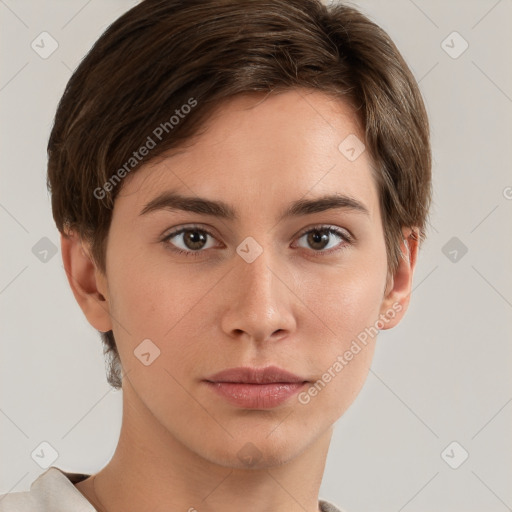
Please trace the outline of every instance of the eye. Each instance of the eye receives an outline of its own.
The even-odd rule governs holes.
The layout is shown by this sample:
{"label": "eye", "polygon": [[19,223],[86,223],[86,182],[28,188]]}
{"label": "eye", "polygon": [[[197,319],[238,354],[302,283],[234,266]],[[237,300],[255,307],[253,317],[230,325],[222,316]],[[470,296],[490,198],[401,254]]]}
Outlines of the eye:
{"label": "eye", "polygon": [[199,252],[205,252],[201,249],[208,249],[212,247],[212,244],[208,244],[208,237],[214,238],[210,232],[193,226],[181,228],[166,235],[162,241],[172,250],[180,254],[195,256],[199,256]]}
{"label": "eye", "polygon": [[352,236],[347,231],[329,226],[316,226],[304,232],[299,237],[299,241],[305,239],[306,246],[298,244],[299,246],[307,248],[312,248],[315,252],[323,254],[329,254],[345,248],[353,242]]}
{"label": "eye", "polygon": [[[299,237],[299,241],[304,239],[306,245],[297,244],[301,247],[313,249],[313,253],[318,253],[318,256],[330,254],[337,251],[342,250],[353,243],[353,237],[345,230],[329,226],[315,226],[302,233]],[[209,242],[208,238],[215,239],[215,237],[207,230],[194,226],[188,226],[175,230],[164,237],[162,241],[168,248],[174,252],[188,256],[198,257],[205,251],[202,249],[209,249],[216,246],[213,242]]]}

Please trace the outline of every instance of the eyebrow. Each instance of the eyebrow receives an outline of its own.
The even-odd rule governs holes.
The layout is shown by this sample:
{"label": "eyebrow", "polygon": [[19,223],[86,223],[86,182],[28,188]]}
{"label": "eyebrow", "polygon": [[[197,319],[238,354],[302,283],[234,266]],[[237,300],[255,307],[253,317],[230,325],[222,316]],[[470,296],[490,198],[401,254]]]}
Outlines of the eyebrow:
{"label": "eyebrow", "polygon": [[[170,191],[162,193],[146,204],[139,214],[141,216],[158,210],[183,211],[212,216],[227,220],[235,221],[239,219],[235,210],[223,201],[213,200],[198,197],[186,196]],[[369,216],[369,210],[363,203],[347,195],[336,193],[313,199],[300,199],[290,203],[279,219],[302,216],[337,209],[352,211]]]}

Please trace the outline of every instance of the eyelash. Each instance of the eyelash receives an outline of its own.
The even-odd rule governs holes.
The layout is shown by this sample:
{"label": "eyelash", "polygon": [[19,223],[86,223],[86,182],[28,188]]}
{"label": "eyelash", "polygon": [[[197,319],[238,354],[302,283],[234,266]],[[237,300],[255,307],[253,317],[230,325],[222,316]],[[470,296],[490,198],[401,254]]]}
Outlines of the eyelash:
{"label": "eyelash", "polygon": [[[345,249],[354,243],[354,238],[347,232],[337,228],[327,225],[318,225],[307,229],[299,234],[297,238],[299,239],[311,232],[325,232],[337,236],[346,241],[336,248],[332,248],[326,251],[322,250],[318,251],[312,250],[314,257],[322,257]],[[213,238],[216,237],[206,229],[195,226],[188,226],[174,231],[165,236],[162,241],[171,251],[177,254],[194,257],[201,257],[202,253],[207,252],[204,250],[191,251],[191,250],[186,251],[175,246],[170,241],[171,239],[180,234],[190,231],[196,231],[204,233]]]}

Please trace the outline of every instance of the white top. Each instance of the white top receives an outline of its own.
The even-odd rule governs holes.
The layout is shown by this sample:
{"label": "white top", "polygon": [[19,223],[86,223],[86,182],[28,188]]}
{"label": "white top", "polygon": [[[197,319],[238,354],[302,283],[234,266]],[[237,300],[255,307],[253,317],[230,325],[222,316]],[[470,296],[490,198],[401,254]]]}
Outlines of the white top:
{"label": "white top", "polygon": [[[74,485],[75,484],[91,476],[87,474],[65,472],[55,466],[51,466],[46,470],[32,483],[29,491],[0,494],[0,512],[97,512],[93,505],[88,501]],[[320,499],[319,504],[321,512],[344,512],[331,503]]]}

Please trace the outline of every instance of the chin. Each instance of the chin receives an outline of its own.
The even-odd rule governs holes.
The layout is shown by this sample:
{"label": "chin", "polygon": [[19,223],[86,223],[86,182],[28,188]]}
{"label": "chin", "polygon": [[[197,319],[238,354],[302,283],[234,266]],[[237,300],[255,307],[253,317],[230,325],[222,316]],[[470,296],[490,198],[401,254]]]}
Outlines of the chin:
{"label": "chin", "polygon": [[293,436],[289,431],[278,436],[275,432],[269,436],[267,431],[263,432],[260,430],[258,434],[253,436],[247,433],[227,440],[219,440],[218,444],[206,448],[199,455],[215,464],[233,469],[254,470],[265,469],[285,464],[299,455],[314,440],[301,437],[305,434],[298,429],[297,436]]}

